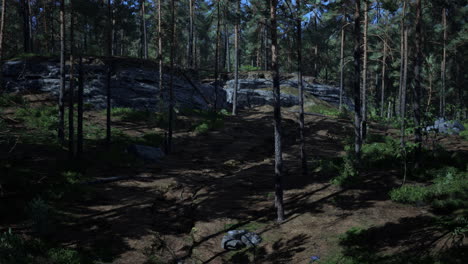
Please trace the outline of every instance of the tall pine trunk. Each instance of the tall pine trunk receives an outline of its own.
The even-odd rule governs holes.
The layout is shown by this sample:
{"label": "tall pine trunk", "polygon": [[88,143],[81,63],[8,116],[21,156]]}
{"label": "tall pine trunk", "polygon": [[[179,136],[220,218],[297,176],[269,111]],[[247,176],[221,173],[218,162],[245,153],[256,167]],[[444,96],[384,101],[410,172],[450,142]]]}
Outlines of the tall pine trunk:
{"label": "tall pine trunk", "polygon": [[158,71],[159,75],[158,81],[158,85],[160,93],[159,95],[161,100],[163,100],[163,62],[162,41],[162,20],[161,15],[162,11],[161,8],[162,0],[158,0],[158,16],[157,14],[158,19],[157,23],[158,25],[158,44],[157,42],[158,48],[158,61],[159,67]]}
{"label": "tall pine trunk", "polygon": [[398,104],[398,113],[397,113],[401,118],[402,106],[402,97],[403,85],[404,76],[405,54],[405,50],[404,46],[405,46],[404,42],[405,36],[404,38],[405,31],[405,27],[406,5],[406,0],[404,0],[403,5],[402,15],[400,23],[400,78],[399,83]]}
{"label": "tall pine trunk", "polygon": [[148,59],[148,49],[147,34],[146,19],[145,0],[142,0],[141,3],[141,7],[142,25],[142,34],[143,36],[142,41],[143,41],[142,45],[143,53],[142,51],[143,57],[144,59]]}
{"label": "tall pine trunk", "polygon": [[380,115],[382,118],[386,115],[384,115],[385,101],[385,94],[386,76],[386,70],[387,50],[387,46],[386,41],[384,38],[383,45],[383,52],[382,67],[381,94],[381,98],[380,107],[381,107],[380,111]]}
{"label": "tall pine trunk", "polygon": [[69,92],[68,90],[69,102],[68,122],[69,130],[69,156],[71,160],[74,156],[74,132],[75,134],[74,127],[74,104],[73,106],[74,100],[74,15],[72,2],[71,0],[69,5],[70,11],[70,57],[69,80]]}
{"label": "tall pine trunk", "polygon": [[422,19],[421,0],[416,0],[416,20],[415,43],[415,54],[416,54],[414,70],[414,78],[413,101],[413,105],[415,128],[414,133],[416,146],[415,155],[415,168],[419,167],[419,158],[422,148],[422,139],[421,116],[421,96],[422,92],[421,77],[421,73],[423,60],[422,45]]}
{"label": "tall pine trunk", "polygon": [[277,21],[276,16],[277,0],[271,0],[270,3],[271,33],[271,65],[273,76],[274,111],[274,131],[275,153],[275,204],[277,211],[277,221],[280,222],[284,221],[283,191],[282,179],[283,175],[282,141],[281,116],[280,84],[279,75],[278,57],[277,34]]}
{"label": "tall pine trunk", "polygon": [[360,28],[361,18],[360,19],[361,5],[360,0],[355,1],[354,27],[354,77],[353,84],[355,111],[354,129],[355,131],[355,153],[359,163],[360,158],[362,145],[361,130],[362,115],[361,108],[360,78],[361,62],[361,32]]}
{"label": "tall pine trunk", "polygon": [[59,109],[59,115],[58,134],[58,138],[61,144],[64,144],[65,140],[65,102],[64,98],[65,90],[65,48],[66,50],[65,41],[65,0],[61,0],[60,3],[60,80],[59,103],[58,101]]}
{"label": "tall pine trunk", "polygon": [[175,56],[176,28],[175,8],[176,10],[175,0],[171,0],[171,23],[172,27],[171,34],[170,62],[171,71],[169,89],[169,95],[168,124],[168,133],[167,140],[166,153],[169,154],[172,150],[172,136],[173,132],[174,114],[174,109],[173,82],[175,71]]}
{"label": "tall pine trunk", "polygon": [[346,14],[343,14],[342,23],[341,33],[340,50],[340,86],[339,105],[339,109],[340,113],[342,110],[343,104],[343,100],[344,80],[344,56],[345,36],[345,30]]}
{"label": "tall pine trunk", "polygon": [[188,64],[189,68],[193,68],[194,66],[194,57],[193,59],[194,53],[194,6],[194,1],[196,0],[189,0],[189,41],[189,47],[188,60]]}
{"label": "tall pine trunk", "polygon": [[301,0],[296,0],[297,2],[297,60],[298,60],[297,64],[298,78],[299,88],[300,110],[299,118],[300,134],[300,150],[302,173],[303,175],[307,175],[307,158],[305,148],[305,142],[304,129],[305,125],[304,118],[304,94],[302,72],[302,17]]}
{"label": "tall pine trunk", "polygon": [[6,9],[6,0],[2,0],[1,6],[2,5],[1,9],[0,26],[0,93],[3,92],[3,50],[4,30],[5,23]]}
{"label": "tall pine trunk", "polygon": [[83,60],[81,55],[79,61],[79,65],[78,72],[79,70],[78,83],[78,95],[77,102],[78,100],[77,111],[77,157],[79,161],[82,157],[83,151],[83,103],[84,83],[83,64]]}
{"label": "tall pine trunk", "polygon": [[235,48],[234,46],[235,54],[235,71],[234,82],[233,101],[233,105],[232,114],[235,115],[237,114],[237,94],[239,83],[238,85],[239,75],[239,36],[240,10],[240,6],[241,0],[236,0],[236,9],[235,28],[234,26],[235,32],[235,44],[234,42]]}
{"label": "tall pine trunk", "polygon": [[401,87],[400,107],[401,129],[401,146],[404,148],[406,144],[405,142],[406,116],[406,105],[407,81],[408,59],[408,30],[406,27],[404,30],[403,39],[404,43],[403,48],[403,59],[404,63],[403,67],[403,71]]}
{"label": "tall pine trunk", "polygon": [[367,0],[364,0],[364,20],[363,43],[363,56],[362,85],[362,98],[361,96],[362,104],[362,118],[361,133],[361,137],[362,141],[365,141],[367,129],[367,71],[368,51],[367,53],[368,47],[368,35],[367,37],[368,31],[368,4]]}
{"label": "tall pine trunk", "polygon": [[446,112],[445,114],[446,105],[445,100],[446,102],[446,53],[447,31],[447,23],[446,12],[447,14],[446,8],[443,8],[442,13],[443,36],[443,53],[441,67],[441,84],[440,105],[440,111],[439,115],[444,118],[445,118]]}
{"label": "tall pine trunk", "polygon": [[106,97],[107,101],[106,112],[106,145],[109,149],[111,142],[111,107],[112,109],[111,102],[111,84],[112,62],[112,57],[111,59],[112,53],[112,11],[111,0],[107,0],[107,9],[108,7],[107,14],[107,61],[108,59],[106,82]]}
{"label": "tall pine trunk", "polygon": [[221,26],[220,21],[221,17],[220,8],[220,1],[222,0],[218,0],[217,3],[217,21],[216,38],[215,59],[215,70],[214,75],[215,79],[214,88],[214,93],[215,99],[214,97],[213,111],[217,111],[218,91],[218,85],[219,65],[219,54],[221,34],[220,29],[221,31]]}

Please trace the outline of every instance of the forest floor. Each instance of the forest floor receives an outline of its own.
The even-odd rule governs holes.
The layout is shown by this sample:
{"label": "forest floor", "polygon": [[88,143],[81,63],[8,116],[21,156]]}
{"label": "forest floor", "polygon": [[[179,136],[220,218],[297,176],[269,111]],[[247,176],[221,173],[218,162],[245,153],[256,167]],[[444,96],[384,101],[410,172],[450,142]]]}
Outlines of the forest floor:
{"label": "forest floor", "polygon": [[[365,241],[372,246],[372,251],[362,253],[364,258],[374,258],[378,255],[428,254],[443,249],[450,239],[444,231],[431,225],[433,214],[428,206],[403,205],[390,200],[389,191],[402,183],[399,170],[376,168],[363,171],[363,182],[357,186],[345,188],[329,183],[336,174],[320,167],[321,161],[344,156],[343,140],[354,134],[350,120],[316,115],[306,115],[306,142],[310,171],[307,176],[301,175],[297,116],[285,108],[283,112],[284,152],[284,178],[286,219],[282,224],[275,223],[273,158],[274,146],[271,107],[264,106],[241,111],[238,116],[225,116],[223,127],[200,134],[192,132],[188,129],[177,129],[174,138],[174,148],[171,154],[156,164],[140,163],[124,168],[104,163],[92,173],[102,178],[129,175],[128,179],[94,185],[91,198],[63,203],[58,207],[64,217],[49,238],[64,246],[87,252],[102,263],[168,263],[172,259],[184,263],[309,263],[312,256],[320,256],[320,263],[341,263],[337,259],[347,250],[353,250],[353,245],[343,244],[343,236],[350,230],[366,230]],[[264,239],[257,247],[235,251],[226,251],[221,248],[221,240],[227,230],[244,229],[258,233]],[[130,122],[115,122],[114,126],[129,135],[137,137],[149,132],[159,132],[154,128]],[[40,151],[38,147],[16,146],[15,153],[25,159],[46,159],[57,154]],[[449,150],[468,154],[468,142],[455,135],[439,141]],[[0,227],[13,226],[15,230],[29,230],[28,223],[17,224],[18,215],[0,219]],[[390,135],[397,132],[381,125],[371,125],[371,134]],[[104,117],[102,112],[88,112],[87,121],[103,125]],[[4,202],[13,203],[10,207],[20,211],[18,197],[5,195]],[[88,158],[92,159],[94,153],[88,149]]]}

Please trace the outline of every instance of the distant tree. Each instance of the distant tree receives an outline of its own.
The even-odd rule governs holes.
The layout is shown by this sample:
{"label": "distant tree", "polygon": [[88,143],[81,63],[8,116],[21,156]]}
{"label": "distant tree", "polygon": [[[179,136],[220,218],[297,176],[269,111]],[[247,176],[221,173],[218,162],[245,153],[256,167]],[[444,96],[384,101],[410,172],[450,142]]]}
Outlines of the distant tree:
{"label": "distant tree", "polygon": [[158,70],[159,72],[158,85],[160,92],[160,98],[162,101],[163,95],[163,61],[162,40],[162,18],[161,1],[163,0],[158,0],[158,13],[157,18],[158,16],[157,26],[158,24],[157,38],[158,44],[157,42],[158,49],[158,53],[157,57],[159,66]]}
{"label": "distant tree", "polygon": [[145,11],[146,2],[145,0],[141,0],[141,4],[140,2],[141,8],[141,29],[142,33],[141,44],[141,52],[142,56],[144,59],[148,59],[148,46],[147,35],[146,16],[146,9]]}
{"label": "distant tree", "polygon": [[274,123],[275,161],[275,204],[277,211],[277,221],[281,223],[284,219],[283,192],[282,178],[283,174],[282,141],[281,114],[280,84],[279,75],[278,55],[277,34],[277,24],[276,11],[278,3],[277,0],[270,0],[270,19],[271,31],[270,29],[271,36],[271,66],[273,73],[273,83],[274,105]]}
{"label": "distant tree", "polygon": [[214,62],[215,68],[214,75],[215,79],[214,84],[214,93],[215,97],[213,107],[213,111],[217,111],[218,91],[218,84],[219,64],[219,54],[221,34],[220,29],[221,31],[221,22],[220,24],[221,18],[221,8],[220,4],[221,0],[217,0],[217,21],[216,34],[215,55],[215,64]]}
{"label": "distant tree", "polygon": [[188,47],[189,45],[188,54],[188,67],[190,68],[194,68],[194,56],[195,46],[194,39],[195,11],[195,6],[194,4],[195,0],[189,0],[189,30]]}
{"label": "distant tree", "polygon": [[79,73],[78,80],[77,111],[77,148],[76,155],[79,161],[82,157],[83,153],[83,103],[84,83],[83,62],[82,56],[80,56],[79,59],[79,67],[78,69]]}
{"label": "distant tree", "polygon": [[445,118],[446,100],[446,67],[447,47],[446,49],[447,43],[447,17],[446,12],[447,14],[447,9],[444,7],[442,10],[442,15],[443,37],[443,50],[441,68],[441,74],[440,105],[439,116]]}
{"label": "distant tree", "polygon": [[416,20],[415,27],[416,25],[415,34],[415,54],[414,77],[413,100],[413,106],[415,127],[414,132],[416,146],[415,155],[416,158],[415,167],[419,167],[419,163],[420,155],[422,148],[421,108],[422,84],[421,75],[423,59],[422,44],[422,11],[421,0],[416,0]]}
{"label": "distant tree", "polygon": [[364,20],[363,43],[363,56],[362,79],[361,99],[362,107],[362,123],[360,128],[361,130],[361,140],[364,141],[366,137],[367,125],[367,84],[368,50],[368,7],[368,0],[364,0]]}
{"label": "distant tree", "polygon": [[108,63],[107,67],[106,86],[106,97],[107,101],[106,108],[106,144],[109,149],[111,142],[111,107],[112,109],[111,102],[111,84],[112,62],[111,58],[112,54],[112,7],[111,0],[107,0],[107,57]]}
{"label": "distant tree", "polygon": [[173,82],[175,71],[175,61],[174,63],[175,58],[176,38],[176,20],[175,16],[176,12],[176,0],[171,0],[171,37],[170,60],[170,64],[171,70],[169,88],[169,94],[168,125],[168,131],[167,142],[166,153],[169,154],[172,150],[172,136],[173,132],[174,114],[174,103],[173,86]]}

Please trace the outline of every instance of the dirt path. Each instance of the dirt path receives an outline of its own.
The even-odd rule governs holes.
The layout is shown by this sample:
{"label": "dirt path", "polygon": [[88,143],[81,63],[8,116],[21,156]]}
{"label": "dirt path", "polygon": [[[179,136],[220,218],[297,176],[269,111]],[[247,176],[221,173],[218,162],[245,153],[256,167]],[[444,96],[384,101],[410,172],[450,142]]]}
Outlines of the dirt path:
{"label": "dirt path", "polygon": [[[396,184],[394,172],[375,171],[365,175],[367,181],[360,189],[344,189],[328,184],[332,176],[322,172],[313,172],[307,177],[301,176],[299,165],[297,127],[294,114],[285,112],[284,128],[285,164],[285,204],[287,220],[280,225],[276,225],[273,204],[273,132],[270,107],[262,107],[243,112],[237,117],[227,117],[224,128],[200,136],[176,134],[174,152],[160,164],[135,169],[139,178],[99,185],[99,198],[91,204],[80,205],[71,210],[79,217],[77,224],[69,226],[62,237],[65,244],[94,252],[103,261],[115,263],[165,263],[170,259],[178,259],[182,263],[250,263],[254,257],[256,263],[308,263],[310,256],[327,256],[336,252],[338,236],[352,227],[379,228],[377,235],[392,231],[397,226],[401,227],[392,236],[392,240],[382,244],[382,251],[393,251],[405,250],[411,246],[425,246],[425,239],[414,240],[424,226],[414,225],[415,221],[430,215],[423,206],[418,208],[396,204],[389,200],[387,193]],[[350,135],[351,126],[347,122],[325,117],[307,116],[307,150],[312,160],[340,155],[343,148],[340,142],[346,135]],[[228,252],[221,249],[220,243],[226,229],[242,229],[258,232],[264,240],[255,251]],[[400,246],[412,239],[417,242],[411,245]]]}

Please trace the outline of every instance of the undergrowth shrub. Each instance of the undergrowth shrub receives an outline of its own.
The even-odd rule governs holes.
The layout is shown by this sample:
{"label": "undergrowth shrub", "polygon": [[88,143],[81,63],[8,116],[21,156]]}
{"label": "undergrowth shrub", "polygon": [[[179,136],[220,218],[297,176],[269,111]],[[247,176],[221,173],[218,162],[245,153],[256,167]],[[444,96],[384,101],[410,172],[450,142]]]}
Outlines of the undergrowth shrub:
{"label": "undergrowth shrub", "polygon": [[341,165],[339,171],[339,175],[333,178],[331,181],[333,184],[342,186],[346,187],[354,185],[360,182],[361,180],[356,164],[356,157],[353,151],[353,147],[349,145],[345,147],[346,154],[342,158]]}
{"label": "undergrowth shrub", "polygon": [[16,111],[16,118],[24,121],[25,125],[30,128],[36,129],[43,133],[48,134],[52,133],[56,131],[58,127],[58,111],[57,107],[47,106],[43,106],[35,108],[21,108]]}
{"label": "undergrowth shrub", "polygon": [[22,96],[17,94],[13,94],[3,93],[4,94],[0,94],[0,107],[8,107],[13,106],[22,105],[26,104],[26,102]]}

